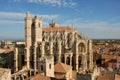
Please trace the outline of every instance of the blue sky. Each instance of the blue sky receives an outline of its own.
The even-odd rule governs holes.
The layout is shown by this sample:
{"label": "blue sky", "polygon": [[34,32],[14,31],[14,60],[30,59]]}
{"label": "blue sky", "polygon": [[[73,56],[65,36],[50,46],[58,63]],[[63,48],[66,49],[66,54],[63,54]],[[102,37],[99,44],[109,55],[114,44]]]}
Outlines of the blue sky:
{"label": "blue sky", "polygon": [[30,12],[32,16],[35,15],[42,16],[43,22],[43,27],[47,27],[49,23],[52,19],[58,23],[60,25],[68,25],[77,29],[79,33],[83,33],[85,35],[89,38],[96,39],[100,39],[102,38],[107,39],[112,38],[116,39],[120,39],[120,0],[0,0],[0,40],[3,39],[24,39],[24,20],[25,14],[28,10]]}

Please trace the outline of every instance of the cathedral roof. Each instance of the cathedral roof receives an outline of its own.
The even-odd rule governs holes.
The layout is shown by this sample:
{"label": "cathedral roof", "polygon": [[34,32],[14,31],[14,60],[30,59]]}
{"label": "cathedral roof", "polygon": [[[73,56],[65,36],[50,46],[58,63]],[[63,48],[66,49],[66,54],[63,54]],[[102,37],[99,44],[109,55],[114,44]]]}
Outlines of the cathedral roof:
{"label": "cathedral roof", "polygon": [[56,65],[55,63],[54,70],[55,72],[62,73],[66,73],[71,70],[72,70],[72,67],[68,65],[64,64],[60,62],[59,61]]}
{"label": "cathedral roof", "polygon": [[62,31],[67,30],[68,31],[73,29],[67,26],[59,26],[61,27],[57,26],[59,27],[52,27],[42,28],[42,30],[46,32],[49,31]]}

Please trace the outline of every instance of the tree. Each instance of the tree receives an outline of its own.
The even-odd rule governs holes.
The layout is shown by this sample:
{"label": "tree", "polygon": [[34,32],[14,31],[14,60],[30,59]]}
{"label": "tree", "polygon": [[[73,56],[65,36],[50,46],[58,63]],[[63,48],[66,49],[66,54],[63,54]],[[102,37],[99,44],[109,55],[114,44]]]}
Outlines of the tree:
{"label": "tree", "polygon": [[5,65],[5,60],[1,57],[0,58],[0,67],[3,67],[4,63]]}

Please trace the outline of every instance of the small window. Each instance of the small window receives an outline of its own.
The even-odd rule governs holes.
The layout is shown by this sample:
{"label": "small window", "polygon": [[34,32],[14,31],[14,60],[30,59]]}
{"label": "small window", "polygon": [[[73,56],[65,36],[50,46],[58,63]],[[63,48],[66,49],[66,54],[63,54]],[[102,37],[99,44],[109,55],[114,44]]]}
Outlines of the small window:
{"label": "small window", "polygon": [[34,27],[35,27],[35,22],[32,22],[31,26]]}
{"label": "small window", "polygon": [[43,71],[43,65],[41,65],[41,71]]}
{"label": "small window", "polygon": [[41,24],[39,22],[38,26],[41,27]]}
{"label": "small window", "polygon": [[51,64],[49,64],[49,69],[51,69]]}

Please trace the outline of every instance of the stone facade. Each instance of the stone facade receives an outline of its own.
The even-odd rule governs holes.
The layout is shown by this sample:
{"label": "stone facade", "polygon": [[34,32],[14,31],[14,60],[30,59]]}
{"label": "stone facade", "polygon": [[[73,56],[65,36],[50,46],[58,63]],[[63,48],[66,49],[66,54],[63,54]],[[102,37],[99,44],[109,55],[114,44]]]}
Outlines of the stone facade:
{"label": "stone facade", "polygon": [[[39,73],[44,74],[47,76],[54,77],[54,64],[58,63],[56,62],[61,62],[69,65],[72,66],[73,70],[74,70],[78,71],[76,72],[88,70],[86,71],[92,71],[93,69],[93,61],[92,44],[92,40],[86,38],[83,34],[79,34],[76,29],[71,28],[68,26],[60,26],[53,21],[48,25],[50,26],[46,28],[42,28],[42,18],[37,17],[39,16],[31,17],[29,12],[26,13],[25,22],[25,52],[24,50],[25,58],[25,64],[27,67],[27,69],[32,69],[36,75],[36,73]],[[16,68],[17,71],[17,66]],[[17,65],[17,63],[15,64]]]}
{"label": "stone facade", "polygon": [[11,80],[11,70],[10,69],[0,68],[0,80]]}

